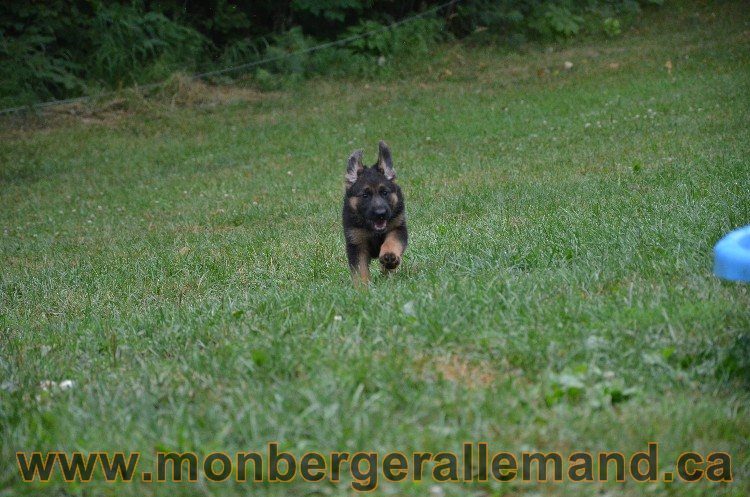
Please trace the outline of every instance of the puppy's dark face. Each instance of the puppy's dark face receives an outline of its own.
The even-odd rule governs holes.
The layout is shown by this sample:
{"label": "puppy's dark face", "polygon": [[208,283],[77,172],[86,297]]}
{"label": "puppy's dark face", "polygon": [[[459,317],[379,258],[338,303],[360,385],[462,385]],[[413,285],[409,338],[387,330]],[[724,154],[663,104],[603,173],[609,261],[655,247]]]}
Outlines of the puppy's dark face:
{"label": "puppy's dark face", "polygon": [[388,229],[389,223],[403,213],[403,198],[400,188],[395,182],[395,171],[392,163],[390,151],[385,143],[381,141],[378,162],[369,168],[362,165],[362,157],[360,151],[353,153],[349,160],[346,177],[346,188],[345,211],[348,216],[351,225],[369,230],[377,234],[385,233]]}
{"label": "puppy's dark face", "polygon": [[388,221],[392,220],[397,210],[399,199],[399,189],[396,184],[375,168],[367,168],[359,176],[356,182],[347,189],[347,200],[351,209],[355,212],[357,217],[366,223],[366,227],[377,233],[382,233],[386,231]]}

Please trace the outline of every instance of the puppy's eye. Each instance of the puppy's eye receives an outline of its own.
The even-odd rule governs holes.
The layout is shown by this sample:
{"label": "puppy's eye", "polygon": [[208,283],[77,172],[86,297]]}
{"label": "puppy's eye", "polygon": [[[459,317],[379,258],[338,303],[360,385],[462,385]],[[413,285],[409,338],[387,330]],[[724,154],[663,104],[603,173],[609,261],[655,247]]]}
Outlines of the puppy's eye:
{"label": "puppy's eye", "polygon": [[386,189],[382,190],[381,189],[381,193],[380,191],[381,196],[385,197],[389,194],[388,190],[384,190]]}
{"label": "puppy's eye", "polygon": [[370,192],[368,191],[363,191],[361,195],[362,195],[363,198],[368,198],[370,196]]}

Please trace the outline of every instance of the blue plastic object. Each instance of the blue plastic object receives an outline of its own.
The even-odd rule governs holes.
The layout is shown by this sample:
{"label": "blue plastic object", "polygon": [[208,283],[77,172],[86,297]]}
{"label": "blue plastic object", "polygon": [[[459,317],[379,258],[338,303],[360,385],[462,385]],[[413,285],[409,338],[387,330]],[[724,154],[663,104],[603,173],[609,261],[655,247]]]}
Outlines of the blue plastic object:
{"label": "blue plastic object", "polygon": [[750,225],[733,231],[724,236],[714,247],[715,262],[714,265],[714,274],[722,279],[745,282],[750,282]]}

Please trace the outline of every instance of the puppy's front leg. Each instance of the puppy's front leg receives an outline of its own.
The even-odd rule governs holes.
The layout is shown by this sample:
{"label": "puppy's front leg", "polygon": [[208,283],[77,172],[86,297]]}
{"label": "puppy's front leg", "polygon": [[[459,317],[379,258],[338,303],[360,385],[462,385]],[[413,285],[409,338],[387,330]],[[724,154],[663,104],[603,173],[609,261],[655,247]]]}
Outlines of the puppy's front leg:
{"label": "puppy's front leg", "polygon": [[396,269],[400,265],[401,258],[406,246],[406,233],[404,229],[399,228],[389,232],[386,236],[379,253],[379,260],[381,265],[381,269],[385,272],[390,272]]}
{"label": "puppy's front leg", "polygon": [[367,287],[370,275],[369,268],[370,257],[367,251],[354,244],[347,244],[347,254],[353,282],[355,286]]}

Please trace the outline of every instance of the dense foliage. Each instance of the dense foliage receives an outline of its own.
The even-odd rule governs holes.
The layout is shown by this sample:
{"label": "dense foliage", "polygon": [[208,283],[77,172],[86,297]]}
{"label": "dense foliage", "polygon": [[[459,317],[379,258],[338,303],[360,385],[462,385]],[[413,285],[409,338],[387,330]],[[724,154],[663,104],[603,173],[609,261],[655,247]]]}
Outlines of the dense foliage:
{"label": "dense foliage", "polygon": [[202,2],[185,0],[121,1],[93,0],[54,0],[43,2],[8,0],[0,3],[0,106],[82,94],[102,89],[156,81],[176,71],[190,72],[226,67],[302,50],[323,42],[333,41],[376,30],[377,34],[326,50],[307,53],[255,69],[253,76],[262,85],[278,74],[298,78],[313,74],[367,74],[409,54],[424,52],[439,39],[473,36],[479,42],[499,42],[517,45],[529,39],[554,39],[584,34],[617,35],[646,4],[660,4],[662,0],[461,0],[391,30],[385,29],[390,23],[439,6],[440,1],[350,0],[291,0],[281,1],[235,0],[213,0]]}

